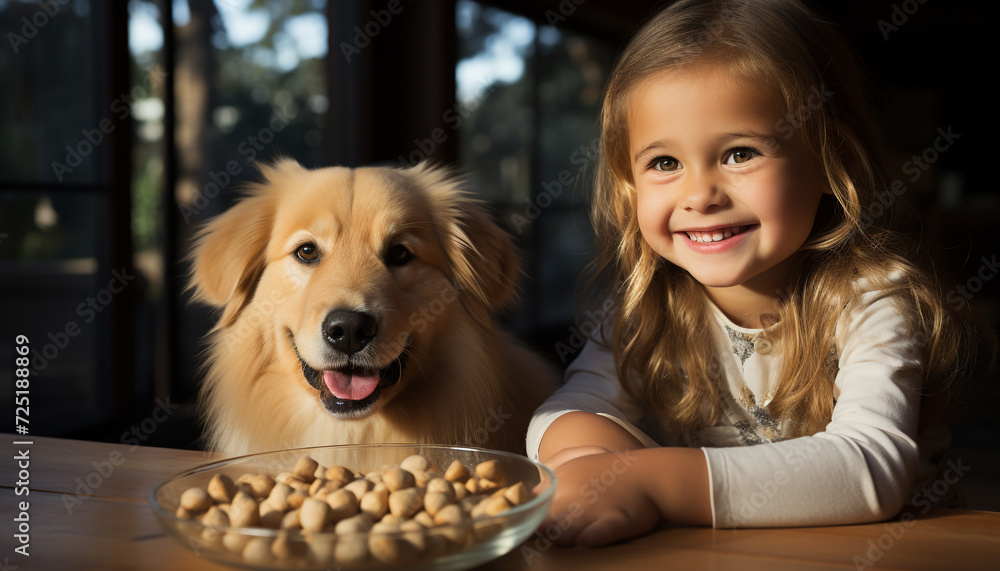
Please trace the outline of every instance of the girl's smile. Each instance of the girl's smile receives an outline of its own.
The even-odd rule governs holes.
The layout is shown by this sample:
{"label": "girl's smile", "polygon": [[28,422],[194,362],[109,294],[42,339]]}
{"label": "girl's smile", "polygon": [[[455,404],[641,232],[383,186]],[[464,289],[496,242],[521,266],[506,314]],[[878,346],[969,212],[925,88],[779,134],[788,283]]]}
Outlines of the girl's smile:
{"label": "girl's smile", "polygon": [[703,252],[720,252],[739,243],[752,231],[758,226],[754,225],[727,225],[713,228],[685,230],[677,233],[691,241],[690,247]]}
{"label": "girl's smile", "polygon": [[769,310],[779,290],[787,286],[790,278],[788,261],[809,237],[822,194],[828,189],[818,159],[798,136],[782,137],[777,129],[785,115],[780,96],[734,77],[724,67],[705,65],[653,75],[641,82],[632,94],[628,118],[629,148],[636,191],[638,225],[645,241],[662,257],[690,273],[727,315]]}

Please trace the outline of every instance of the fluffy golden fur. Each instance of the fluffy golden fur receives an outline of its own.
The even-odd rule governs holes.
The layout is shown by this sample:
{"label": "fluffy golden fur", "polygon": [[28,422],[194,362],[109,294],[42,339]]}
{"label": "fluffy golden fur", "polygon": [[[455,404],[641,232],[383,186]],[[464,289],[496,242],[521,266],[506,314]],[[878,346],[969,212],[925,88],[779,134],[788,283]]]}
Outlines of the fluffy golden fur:
{"label": "fluffy golden fur", "polygon": [[[201,398],[209,447],[230,454],[313,445],[385,442],[464,444],[521,452],[530,414],[554,388],[557,376],[547,363],[497,328],[493,314],[513,297],[519,267],[511,240],[443,170],[420,165],[410,169],[340,167],[308,170],[288,159],[263,169],[264,181],[250,187],[246,197],[207,225],[195,238],[191,283],[194,299],[221,308],[219,320],[209,339],[207,366]],[[367,325],[356,327],[354,345],[346,344],[337,316],[364,314]],[[377,389],[364,399],[343,398],[369,394],[364,379],[378,379]]]}

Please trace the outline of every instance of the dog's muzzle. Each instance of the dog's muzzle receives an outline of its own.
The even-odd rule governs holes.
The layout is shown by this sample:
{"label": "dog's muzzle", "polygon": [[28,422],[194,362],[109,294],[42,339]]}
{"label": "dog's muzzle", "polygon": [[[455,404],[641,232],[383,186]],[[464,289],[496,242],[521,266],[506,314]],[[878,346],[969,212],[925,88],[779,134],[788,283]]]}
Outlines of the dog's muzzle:
{"label": "dog's muzzle", "polygon": [[327,344],[334,352],[347,356],[347,363],[341,366],[321,370],[312,367],[300,355],[290,331],[289,333],[293,347],[300,362],[305,380],[320,393],[320,400],[328,411],[338,416],[360,418],[371,412],[383,390],[395,384],[400,380],[405,363],[409,345],[403,347],[397,356],[384,367],[378,369],[359,366],[357,356],[374,338],[377,332],[377,325],[374,318],[366,313],[342,310],[333,310],[322,323],[322,335]]}

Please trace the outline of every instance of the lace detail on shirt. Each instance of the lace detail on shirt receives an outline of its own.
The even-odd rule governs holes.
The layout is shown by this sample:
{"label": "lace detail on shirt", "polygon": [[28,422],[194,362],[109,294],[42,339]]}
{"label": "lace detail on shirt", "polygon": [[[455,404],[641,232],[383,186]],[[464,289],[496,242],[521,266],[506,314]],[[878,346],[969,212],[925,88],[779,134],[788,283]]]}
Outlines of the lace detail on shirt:
{"label": "lace detail on shirt", "polygon": [[766,395],[763,403],[757,404],[755,396],[749,387],[744,384],[740,392],[740,403],[753,419],[748,422],[739,422],[734,425],[741,431],[741,439],[744,444],[750,445],[776,441],[781,438],[781,423],[770,415],[765,407],[770,401],[770,394]]}
{"label": "lace detail on shirt", "polygon": [[754,340],[760,335],[740,332],[733,329],[728,326],[724,326],[730,340],[732,351],[739,361],[739,365],[741,372],[746,361],[754,353]]}
{"label": "lace detail on shirt", "polygon": [[[746,414],[741,411],[731,411],[727,414],[735,427],[739,432],[739,441],[745,445],[753,445],[781,440],[781,423],[770,415],[765,407],[771,400],[771,393],[765,394],[762,402],[758,403],[753,391],[744,383],[740,390],[737,403],[732,399],[726,399],[730,404],[740,406]],[[745,363],[755,351],[766,354],[770,352],[771,346],[761,333],[748,333],[735,330],[727,325],[725,329],[730,341],[732,352],[736,356],[740,371],[743,371]]]}

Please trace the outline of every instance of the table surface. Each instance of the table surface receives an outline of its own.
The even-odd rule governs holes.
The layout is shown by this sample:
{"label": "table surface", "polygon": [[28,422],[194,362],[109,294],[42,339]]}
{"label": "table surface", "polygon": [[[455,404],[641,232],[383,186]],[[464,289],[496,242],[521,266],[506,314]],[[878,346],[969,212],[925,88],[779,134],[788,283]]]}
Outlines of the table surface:
{"label": "table surface", "polygon": [[[56,569],[145,570],[173,569],[222,571],[225,567],[201,558],[165,535],[152,513],[148,500],[152,488],[167,476],[217,458],[202,452],[29,436],[30,445],[14,445],[24,437],[4,435],[6,453],[0,463],[0,518],[3,522],[0,570],[52,570]],[[535,537],[505,556],[479,568],[489,570],[668,569],[804,570],[809,569],[1000,569],[1000,513],[958,510],[933,510],[913,521],[830,527],[730,530],[668,526],[636,540],[597,549],[558,548]],[[16,553],[15,518],[20,517],[22,501],[29,502],[29,557]],[[23,467],[15,458],[27,450],[27,485],[16,483]]]}

